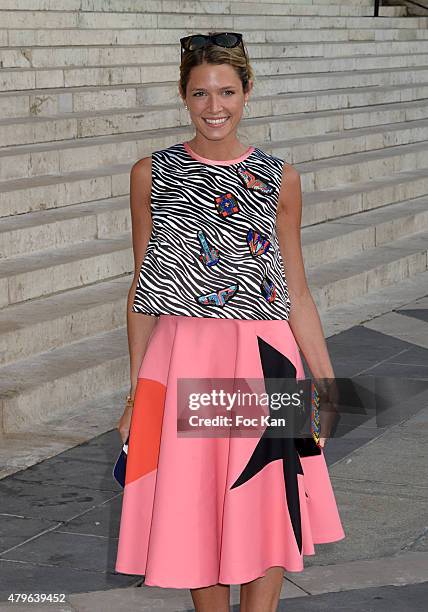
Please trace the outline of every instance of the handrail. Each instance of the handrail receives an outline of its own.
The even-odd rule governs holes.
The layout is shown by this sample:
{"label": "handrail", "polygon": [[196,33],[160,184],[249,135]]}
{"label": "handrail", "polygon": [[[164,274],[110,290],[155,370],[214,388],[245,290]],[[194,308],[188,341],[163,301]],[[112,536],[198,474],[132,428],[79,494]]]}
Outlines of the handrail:
{"label": "handrail", "polygon": [[[381,4],[381,0],[375,0],[374,5],[374,16],[377,17],[379,16],[379,7]],[[415,0],[404,0],[407,2],[414,5],[426,10],[428,10],[428,6],[424,5],[421,4]]]}

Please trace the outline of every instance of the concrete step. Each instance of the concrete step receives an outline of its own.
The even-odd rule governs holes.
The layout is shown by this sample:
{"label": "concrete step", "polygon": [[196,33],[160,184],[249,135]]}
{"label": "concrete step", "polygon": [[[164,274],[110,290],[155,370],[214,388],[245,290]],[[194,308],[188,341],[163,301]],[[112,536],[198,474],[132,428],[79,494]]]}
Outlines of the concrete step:
{"label": "concrete step", "polygon": [[[417,102],[397,106],[398,112],[389,112],[396,105],[384,105],[377,114],[364,109],[341,112],[326,110],[319,113],[303,113],[285,116],[275,115],[243,119],[240,129],[240,138],[250,143],[263,142],[268,146],[283,139],[288,139],[289,145],[286,155],[296,160],[330,157],[338,154],[326,144],[337,137],[345,143],[341,148],[342,154],[358,150],[375,149],[391,144],[400,145],[425,139],[426,119],[415,119],[426,112]],[[69,172],[96,170],[109,164],[120,164],[149,155],[157,145],[162,146],[166,143],[185,139],[194,133],[187,117],[187,125],[165,127],[161,130],[145,130],[103,135],[5,147],[0,150],[0,193],[21,187],[19,183],[14,185],[9,183],[30,176],[29,180],[46,175],[57,176]],[[297,156],[293,154],[296,145],[304,144],[311,135],[318,149],[317,155],[308,157]],[[268,105],[266,111],[279,112],[281,108],[288,109],[291,104],[279,104],[273,107]],[[170,110],[183,116],[184,108]],[[390,118],[395,122],[375,125],[384,120]],[[413,117],[414,121],[398,121],[405,118]],[[369,123],[369,127],[364,127],[365,122]],[[365,140],[359,142],[359,136]]]}
{"label": "concrete step", "polygon": [[[375,85],[407,84],[427,81],[426,53],[410,57],[397,55],[390,57],[386,55],[378,58],[370,56],[364,57],[354,56],[350,58],[316,59],[312,61],[304,59],[253,60],[259,63],[259,73],[254,85],[253,94],[259,95],[332,89],[337,87],[348,88]],[[22,69],[4,68],[0,74],[1,91],[22,91],[38,89],[120,85],[124,86],[147,85],[141,88],[140,104],[160,104],[166,100],[179,101],[174,64],[152,64],[146,65],[88,67],[70,67],[54,69]],[[361,70],[361,62],[367,65]]]}
{"label": "concrete step", "polygon": [[[89,47],[92,53],[96,47],[102,51],[109,48],[127,46],[131,49],[137,46],[149,53],[148,57],[163,55],[168,62],[177,59],[177,49],[181,32],[173,29],[158,30],[155,37],[153,30],[147,29],[116,30],[112,29],[83,30],[65,29],[54,30],[50,29],[25,29],[13,30],[0,28],[0,39],[4,48],[12,50],[16,47],[25,47],[25,53],[29,60],[33,58],[33,52],[50,49],[56,53],[60,51],[59,46],[77,50],[81,47]],[[261,32],[253,31],[246,33],[245,41],[250,57],[280,56],[286,53],[299,56],[304,53],[309,56],[309,48],[317,56],[322,48],[327,56],[373,53],[369,45],[384,45],[388,41],[398,46],[403,42],[413,47],[418,30],[405,30],[406,37],[404,40],[402,28],[367,30],[358,36],[354,30],[339,29],[315,31],[296,27],[293,31],[287,34],[287,44],[285,48],[276,31]],[[344,54],[342,48],[345,43],[349,43],[349,50]]]}
{"label": "concrete step", "polygon": [[339,220],[350,215],[403,202],[411,198],[419,198],[425,196],[428,192],[428,174],[426,168],[418,170],[411,170],[400,172],[391,176],[385,176],[373,179],[364,180],[345,186],[317,191],[303,194],[302,227],[333,220]]}
{"label": "concrete step", "polygon": [[[309,73],[269,76],[259,75],[255,81],[252,95],[257,96],[296,94],[311,93],[316,91],[322,95],[326,90],[347,89],[350,94],[354,88],[369,87],[373,89],[378,87],[411,85],[416,86],[428,80],[428,68],[424,66],[408,68],[378,69],[364,70],[360,71],[356,65],[354,70],[346,70],[339,72],[327,72],[320,74],[308,72]],[[174,81],[168,83],[154,82],[140,88],[138,101],[139,105],[150,104],[161,104],[166,100],[180,102],[177,89],[177,85]]]}
{"label": "concrete step", "polygon": [[[96,239],[110,238],[131,232],[131,222],[128,197],[119,197],[81,204],[7,217],[0,220],[0,253],[3,258],[10,258],[34,253],[35,257],[39,257],[39,252],[46,249],[60,248]],[[390,199],[385,200],[381,198],[377,201],[373,198],[373,205],[361,207],[360,201],[353,211],[341,201],[341,210],[337,205],[339,188],[328,190],[328,199],[325,198],[325,191],[314,191],[304,194],[305,204],[302,216],[302,227],[333,219],[339,219],[348,214],[390,204]],[[344,186],[347,194],[352,189],[352,195],[368,194],[380,186],[378,180]],[[403,186],[407,182],[414,181],[417,195],[425,188],[426,184],[422,179],[420,187],[416,187],[415,173],[411,171],[411,177],[396,175],[385,180],[399,182],[402,198]],[[420,172],[424,175],[425,167]],[[350,199],[350,207],[354,200]],[[303,168],[299,168],[303,175]]]}
{"label": "concrete step", "polygon": [[[106,174],[106,165],[116,165],[120,174],[124,171],[123,164],[129,165],[132,161],[151,154],[155,143],[160,147],[190,138],[193,131],[190,126],[185,128],[162,130],[163,137],[155,130],[111,136],[100,136],[74,141],[59,141],[55,143],[10,147],[0,151],[1,164],[0,169],[0,196],[6,203],[9,198],[9,204],[2,207],[3,215],[12,207],[16,210],[18,200],[10,204],[10,192],[26,188],[29,184],[38,187],[61,182],[66,178],[83,180],[90,172]],[[349,154],[360,151],[367,155],[369,152],[377,158],[391,155],[405,158],[409,152],[423,150],[427,119],[362,128],[332,131],[326,134],[306,135],[306,129],[300,137],[288,133],[286,123],[275,116],[269,124],[264,118],[246,120],[241,131],[241,140],[269,149],[275,147],[288,163],[326,159],[329,164],[331,156],[346,155],[346,161],[354,161]],[[51,207],[46,204],[38,205],[36,193],[32,203],[32,210]],[[88,198],[90,200],[124,194],[116,189],[116,193]],[[67,205],[73,195],[72,191],[66,195],[63,205]],[[82,176],[70,174],[77,172],[82,172]],[[419,161],[413,168],[420,167]],[[341,179],[342,183],[349,181]]]}
{"label": "concrete step", "polygon": [[[38,422],[33,419],[29,424],[30,431],[5,435],[0,432],[0,479],[24,469],[109,431],[116,428],[119,419],[123,411],[124,399],[129,391],[129,385],[105,395],[99,395],[94,399],[87,400],[82,403],[72,403],[61,407],[61,413],[53,415],[47,420]],[[118,450],[120,447],[120,437],[117,431]]]}
{"label": "concrete step", "polygon": [[[49,25],[56,22],[64,24],[64,19],[60,19],[65,12],[69,13],[70,23],[73,23],[72,19],[77,15],[77,25],[81,25],[84,16],[88,16],[89,27],[94,27],[94,23],[106,24],[105,13],[120,17],[120,23],[127,24],[131,23],[126,18],[128,14],[141,15],[146,15],[150,21],[153,16],[163,15],[167,13],[173,16],[185,13],[192,15],[203,15],[210,14],[214,16],[247,15],[309,16],[352,17],[373,17],[374,12],[372,7],[368,5],[341,4],[337,2],[333,4],[319,3],[301,3],[297,0],[293,3],[262,3],[230,2],[219,0],[212,2],[208,2],[197,0],[188,0],[185,4],[180,0],[169,0],[167,6],[160,0],[151,0],[149,2],[134,4],[110,5],[107,11],[100,5],[93,10],[63,11],[46,11],[49,15]],[[382,15],[388,17],[401,17],[407,15],[405,7],[395,6],[383,11]],[[9,27],[17,27],[16,22],[21,23],[20,10],[14,20],[11,16],[12,11],[7,11]],[[32,11],[33,16],[39,13]]]}
{"label": "concrete step", "polygon": [[[152,0],[148,2],[141,0],[128,1],[120,0],[60,0],[56,3],[52,0],[0,0],[0,10],[58,11],[99,12],[152,12],[162,6],[160,0]],[[340,7],[345,6],[352,7],[356,6],[363,7],[372,7],[372,0],[260,0],[260,3],[256,0],[230,0],[226,3],[231,6],[232,11],[235,6],[250,5],[255,3],[268,7],[278,4],[305,6],[312,5]],[[224,2],[208,2],[202,0],[198,2],[188,2],[193,9],[193,4],[212,5],[218,5],[223,6]],[[173,13],[177,9],[171,8]],[[171,2],[172,7],[176,4]]]}
{"label": "concrete step", "polygon": [[[163,9],[161,0],[153,0],[149,2],[142,0],[125,1],[121,0],[60,0],[56,3],[52,0],[0,0],[0,10],[52,11],[103,12],[133,12],[144,13],[157,12]],[[292,6],[297,10],[312,6],[331,7],[338,9],[343,7],[352,8],[359,7],[372,8],[372,0],[263,0],[259,2],[255,0],[231,0],[214,2],[196,1],[185,3],[190,9],[200,12],[209,5],[211,11],[224,11],[228,8],[233,11],[248,7],[249,11],[254,4],[262,6],[269,10],[276,5],[280,11],[282,6]],[[177,12],[178,1],[168,3],[168,11]]]}
{"label": "concrete step", "polygon": [[39,211],[0,219],[0,259],[13,257],[40,251],[46,249],[60,248],[70,245],[95,239],[110,238],[121,234],[125,234],[131,231],[131,222],[129,208],[129,198],[120,197],[55,209]]}
{"label": "concrete step", "polygon": [[[334,219],[339,219],[350,214],[399,202],[408,198],[416,198],[428,193],[428,177],[425,166],[418,170],[410,170],[397,173],[392,176],[382,176],[335,188],[304,192],[304,205],[302,213],[302,227]],[[72,209],[70,215],[64,213],[69,209],[57,199],[51,203],[60,207],[48,212],[55,212],[47,223],[48,231],[54,243],[57,239],[51,228],[56,228],[63,235],[69,223],[74,224],[75,210],[82,214],[81,210],[87,211],[92,208],[97,220],[90,222],[97,226],[98,236],[105,237],[129,231],[130,221],[127,191],[129,187],[129,169],[122,167],[121,173],[124,197],[97,201],[74,206],[72,201],[67,202]],[[0,226],[6,232],[14,232],[14,239],[19,244],[37,244],[36,236],[40,235],[40,225],[45,224],[44,217],[48,211],[44,211],[2,219]],[[84,197],[88,195],[85,181],[75,178],[76,185],[71,182],[60,184],[61,191],[75,191]],[[45,188],[45,204],[51,191],[54,196],[55,184]],[[296,165],[302,177],[302,182],[306,183],[305,174],[301,166]],[[100,192],[104,191],[103,177],[99,176]],[[35,186],[26,188],[30,195],[36,190]],[[6,253],[6,244],[9,238],[4,238],[3,246]],[[45,248],[50,244],[45,237],[43,244]],[[114,169],[105,168],[105,171],[114,173]],[[273,154],[280,152],[273,150]],[[31,221],[27,222],[27,216]]]}
{"label": "concrete step", "polygon": [[321,260],[324,265],[332,263],[338,263],[348,258],[363,255],[365,251],[389,244],[394,244],[400,240],[428,230],[428,195],[344,217],[339,220],[335,220],[302,228],[302,248],[306,269],[316,268]]}
{"label": "concrete step", "polygon": [[428,232],[425,231],[387,244],[367,249],[357,257],[352,256],[333,263],[325,264],[306,270],[308,282],[315,302],[322,311],[337,305],[352,302],[353,299],[376,291],[383,287],[395,284],[418,273],[428,269]]}
{"label": "concrete step", "polygon": [[126,328],[122,327],[102,334],[92,335],[79,342],[73,343],[0,368],[0,417],[4,433],[32,431],[33,425],[42,423],[48,419],[62,418],[63,410],[66,414],[79,404],[92,400],[101,395],[111,394],[124,387],[129,379],[129,361]]}
{"label": "concrete step", "polygon": [[[0,0],[0,10],[18,10],[81,11],[108,11],[143,12],[147,10],[148,0],[36,0]],[[372,6],[372,0],[299,0],[299,5],[307,5],[316,4],[320,5],[361,6]],[[261,5],[280,4],[296,4],[298,0],[245,0],[245,4],[256,3]],[[244,4],[241,0],[229,0],[228,4],[232,5],[237,4]],[[156,4],[152,2],[151,5],[155,6]]]}
{"label": "concrete step", "polygon": [[[377,26],[376,18],[372,23],[373,27],[365,28],[339,27],[311,30],[305,27],[300,29],[299,24],[291,30],[287,30],[286,38],[287,42],[308,42],[313,41],[324,42],[328,41],[335,42],[346,40],[350,42],[355,41],[384,41],[426,39],[427,35],[427,31],[424,26],[419,26],[415,23],[413,28],[409,27],[402,28],[404,19],[394,21],[390,21],[388,27]],[[264,40],[267,43],[275,42],[284,43],[284,30],[273,28],[261,33],[257,30],[250,30],[246,32],[246,40],[250,41],[259,42]],[[147,29],[148,39],[140,39],[141,44],[147,44],[153,32]],[[124,34],[125,30],[119,31],[121,42],[125,43]],[[172,44],[177,41],[181,36],[172,37]],[[384,18],[378,22],[384,24]],[[261,40],[260,36],[265,36]]]}
{"label": "concrete step", "polygon": [[[154,124],[160,130],[189,124],[188,112],[180,105],[171,104],[162,106],[147,106],[143,109],[138,107],[113,111],[82,111],[74,113],[64,113],[51,117],[33,117],[0,119],[0,141],[4,147],[47,142],[84,139],[97,136],[141,132],[151,129]],[[367,107],[313,111],[292,112],[290,101],[277,96],[277,100],[252,98],[250,112],[241,124],[244,131],[252,125],[263,121],[272,131],[272,138],[276,139],[278,130],[291,138],[308,135],[316,135],[371,126],[390,125],[396,122],[409,122],[426,119],[428,115],[428,108],[425,100],[420,100],[374,105]]]}
{"label": "concrete step", "polygon": [[[97,113],[137,108],[141,111],[148,106],[140,102],[140,92],[148,86],[129,86],[92,87],[56,88],[40,90],[30,93],[26,91],[12,91],[0,92],[0,116],[4,118],[49,117],[56,115],[80,112],[90,112],[97,108]],[[410,101],[425,100],[428,92],[428,82],[420,82],[416,84],[407,84],[344,88],[316,91],[310,91],[257,96],[252,93],[249,108],[249,116],[255,116],[253,106],[271,109],[270,114],[291,114],[298,108],[300,112],[320,110],[349,109],[358,107]],[[168,98],[167,104],[164,98],[159,103],[163,108],[173,106]]]}
{"label": "concrete step", "polygon": [[[427,24],[427,17],[414,17],[404,16],[400,17],[393,11],[379,19],[379,17],[368,16],[364,17],[335,17],[319,16],[317,19],[317,26],[328,28],[370,29],[395,28],[424,28]],[[257,29],[257,23],[261,21],[263,28],[267,30],[274,29],[292,29],[296,23],[300,23],[305,27],[311,27],[313,23],[310,16],[305,17],[267,16],[265,18],[252,16],[237,16],[233,18],[234,25],[239,28],[238,31],[244,31]],[[207,21],[203,20],[201,25],[198,18],[196,27],[207,27]],[[159,26],[165,26],[164,19],[159,19]],[[88,27],[94,20],[89,19],[87,23]],[[184,18],[180,25],[185,28],[185,24]]]}
{"label": "concrete step", "polygon": [[[56,173],[48,174],[17,180],[13,180],[1,183],[0,192],[0,212],[3,216],[18,215],[35,211],[72,206],[76,204],[82,204],[118,196],[126,196],[129,192],[129,174],[132,164],[131,160],[127,164],[107,165],[97,169],[83,170],[61,173],[59,169]],[[134,161],[142,156],[134,156]],[[45,167],[45,171],[50,169]]]}
{"label": "concrete step", "polygon": [[[32,51],[27,47],[88,46],[144,45],[146,49],[153,46],[159,54],[165,48],[174,50],[173,60],[177,58],[177,48],[183,31],[174,27],[153,29],[144,27],[127,29],[101,28],[93,30],[69,28],[52,29],[46,28],[28,29],[24,26],[18,29],[0,29],[0,47],[26,47],[25,53]],[[398,42],[405,41],[410,43],[416,40],[426,40],[428,33],[426,29],[393,27],[379,29],[375,26],[369,29],[353,28],[316,29],[300,28],[298,23],[292,30],[287,31],[286,39],[287,43],[286,48],[293,52],[304,43],[318,44],[329,43],[325,50],[328,55],[335,55],[334,50],[331,46],[346,42],[354,48],[358,43],[365,50],[364,45],[370,43]],[[261,43],[271,48],[275,56],[284,46],[284,34],[282,30],[271,29],[266,31],[260,30],[250,30],[245,33],[245,40],[251,57],[261,55]],[[320,52],[315,46],[315,56]],[[362,52],[357,49],[354,54]]]}
{"label": "concrete step", "polygon": [[[92,240],[116,237],[131,231],[131,222],[128,197],[118,197],[48,210],[36,211],[21,215],[6,217],[0,220],[0,252],[2,258],[9,258],[51,249],[64,247]],[[313,191],[305,195],[305,202],[308,206],[303,210],[302,227],[327,220],[344,216],[338,212],[337,216],[333,216],[331,202],[322,199],[323,192]],[[353,191],[364,193],[377,185],[356,184]],[[385,206],[386,202],[380,199],[378,206]],[[330,192],[332,201],[336,200]],[[312,197],[308,204],[308,195]],[[320,218],[313,217],[316,213]],[[357,211],[362,210],[359,205]]]}
{"label": "concrete step", "polygon": [[381,5],[379,8],[379,12],[378,17],[409,17],[409,12],[407,7],[403,5],[404,6],[385,6]]}
{"label": "concrete step", "polygon": [[79,287],[128,274],[133,271],[134,265],[131,244],[131,237],[129,233],[115,238],[91,240],[62,247],[38,252],[34,254],[20,256],[0,261],[0,307],[18,303],[43,296],[52,295],[73,288]]}
{"label": "concrete step", "polygon": [[358,182],[370,180],[374,181],[406,171],[422,170],[426,172],[427,163],[426,150],[426,142],[421,143],[381,148],[374,150],[346,155],[340,155],[335,158],[327,158],[295,165],[303,175],[302,185],[305,192],[349,186]]}
{"label": "concrete step", "polygon": [[[373,162],[372,172],[368,170],[367,177],[377,180],[382,178],[385,174],[384,162],[389,163],[390,173],[399,172],[404,169],[417,170],[425,167],[423,159],[419,157],[419,151],[426,149],[425,140],[421,142],[411,142],[415,139],[412,127],[417,128],[416,124],[408,126],[407,132],[403,124],[397,124],[389,132],[383,127],[370,133],[370,128],[356,128],[353,141],[351,132],[333,133],[314,137],[313,149],[310,149],[310,135],[290,141],[285,138],[281,138],[271,143],[265,143],[271,152],[293,164],[307,164],[298,166],[304,176],[303,182],[306,193],[311,193],[317,184],[314,176],[310,174],[311,168],[315,168],[318,176],[328,177],[325,173],[325,161],[331,159],[332,164],[337,164],[335,171],[338,185],[351,184],[356,180],[363,180],[365,171],[368,167],[363,168],[365,160]],[[408,156],[412,151],[416,154],[414,168]],[[312,162],[318,165],[312,167]],[[387,161],[391,155],[393,159]],[[385,149],[385,155],[381,154]]]}
{"label": "concrete step", "polygon": [[126,308],[127,294],[132,282],[132,275],[124,275],[118,278],[68,290],[48,297],[43,297],[7,307],[0,310],[0,328],[3,340],[0,355],[0,365],[2,366],[16,362],[44,352],[53,350],[100,333],[108,332],[126,325]]}
{"label": "concrete step", "polygon": [[[381,205],[397,200],[389,200],[393,188],[379,191],[374,188],[381,185],[384,177],[389,180],[392,175],[399,175],[399,183],[393,191],[400,198],[415,197],[426,193],[426,166],[425,143],[386,147],[387,142],[382,134],[372,144],[378,148],[373,151],[365,151],[369,132],[376,139],[375,130],[366,127],[365,131],[357,130],[352,134],[325,135],[317,138],[305,137],[294,141],[280,140],[274,143],[253,140],[254,144],[296,166],[301,174],[306,201],[316,189],[329,189],[331,168],[335,164],[334,174],[340,187],[346,186],[348,203],[344,210],[361,209],[361,193],[354,193],[353,182],[369,181],[363,186],[368,197],[367,201]],[[2,182],[0,190],[0,211],[5,216],[88,203],[119,196],[127,196],[129,192],[129,172],[133,161],[151,153],[154,141],[141,142],[138,153],[131,154],[124,148],[125,154],[130,157],[127,163],[87,170],[77,169],[73,172],[60,173]],[[334,199],[327,209],[312,208],[308,223],[321,221],[337,209],[337,203]],[[159,147],[173,144],[179,140],[175,131],[168,139],[157,143]],[[112,222],[118,227],[125,222],[119,209],[119,220]],[[390,142],[397,142],[391,129],[387,134]],[[109,148],[105,147],[102,153],[107,164]],[[118,145],[114,150],[116,159],[121,153]],[[183,142],[191,134],[187,132],[181,134]],[[22,162],[17,158],[16,163],[24,167],[25,158]],[[404,127],[410,139],[412,131]],[[34,154],[31,158],[35,164],[37,158]],[[359,147],[363,152],[357,153]],[[49,161],[41,156],[44,162]]]}
{"label": "concrete step", "polygon": [[[302,0],[301,4],[324,4],[328,5],[331,4],[335,5],[339,3],[343,5],[349,4],[357,6],[371,6],[373,0],[309,0]],[[260,4],[268,4],[282,2],[282,0],[260,0]],[[296,3],[297,0],[285,0],[285,2],[292,4]],[[244,0],[248,3],[254,2],[258,2],[258,0]],[[241,2],[241,0],[230,0],[232,4],[236,2]],[[101,0],[95,0],[99,3]],[[113,0],[117,2],[121,0]],[[141,1],[143,0],[136,0]]]}
{"label": "concrete step", "polygon": [[[114,44],[96,44],[88,31],[81,31],[86,34],[89,42],[78,45],[76,39],[58,41],[58,31],[52,32],[48,30],[45,34],[56,34],[52,42],[61,42],[61,46],[40,45],[26,44],[26,49],[22,48],[25,41],[21,42],[16,49],[12,43],[0,49],[0,60],[4,68],[57,68],[71,66],[102,66],[143,64],[162,63],[175,63],[177,59],[177,44],[143,44],[137,40],[132,46],[129,40],[127,45]],[[340,42],[328,41],[324,42],[302,41],[287,44],[276,42],[268,43],[264,42],[246,43],[251,61],[258,59],[305,58],[341,58],[402,55],[427,53],[428,40],[413,40],[381,41],[344,41]]]}
{"label": "concrete step", "polygon": [[[0,310],[0,328],[3,339],[3,348],[0,354],[0,364],[6,364],[83,339],[89,335],[100,333],[125,324],[126,297],[132,278],[126,275],[119,278],[69,290],[55,295],[41,298],[10,306]],[[306,267],[312,267],[319,262],[330,263],[352,254],[357,255],[370,248],[376,247],[428,229],[428,196],[342,217],[341,219],[302,228],[302,245]]]}
{"label": "concrete step", "polygon": [[[169,28],[173,14],[175,28],[188,29],[213,29],[225,28],[229,31],[245,32],[249,30],[292,29],[296,24],[310,29],[314,27],[313,14],[300,14],[306,10],[304,5],[297,3],[288,15],[289,6],[273,4],[273,15],[266,14],[266,5],[250,4],[245,9],[246,13],[240,13],[241,4],[230,5],[229,13],[224,13],[224,6],[220,3],[203,3],[203,6],[212,7],[200,13],[193,11],[197,3],[187,3],[180,11],[180,1],[169,4],[177,6],[177,12],[168,11],[162,12],[122,12],[111,10],[102,12],[80,11],[23,11],[3,10],[1,14],[3,28],[18,29],[23,27],[28,29],[51,28],[107,29],[152,28]],[[393,7],[385,12],[381,19],[373,16],[373,12],[367,8],[361,10],[362,16],[347,16],[350,7],[345,5],[339,11],[346,14],[342,16],[337,15],[336,4],[333,9],[326,10],[334,14],[317,15],[317,26],[321,28],[380,28],[400,27],[404,28],[425,27],[426,17],[403,16],[401,7]],[[150,8],[150,2],[145,5]]]}
{"label": "concrete step", "polygon": [[[28,68],[28,62],[20,67],[15,67],[14,58],[10,60],[11,67],[2,68],[0,85],[3,91],[32,89],[50,87],[63,87],[89,85],[144,83],[164,83],[176,79],[177,62],[154,62],[142,64],[137,53],[134,63],[128,63],[93,65],[82,63],[68,66]],[[254,93],[264,93],[259,88],[258,83],[262,77],[281,78],[302,74],[312,77],[321,73],[331,73],[331,78],[339,72],[343,76],[351,70],[354,84],[364,84],[363,72],[377,73],[382,70],[399,70],[405,68],[412,71],[418,68],[426,68],[428,61],[428,54],[425,52],[408,54],[393,54],[320,58],[291,58],[287,57],[271,58],[253,58],[252,63],[258,76],[254,86]],[[381,80],[382,84],[389,82]],[[362,81],[355,78],[362,77]]]}

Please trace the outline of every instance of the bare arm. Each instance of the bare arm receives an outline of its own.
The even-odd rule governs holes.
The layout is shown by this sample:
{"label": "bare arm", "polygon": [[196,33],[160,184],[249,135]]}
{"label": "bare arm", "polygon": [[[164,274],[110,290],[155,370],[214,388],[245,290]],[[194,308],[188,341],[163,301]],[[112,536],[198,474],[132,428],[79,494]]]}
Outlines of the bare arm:
{"label": "bare arm", "polygon": [[322,395],[320,418],[321,424],[320,446],[324,447],[331,430],[331,426],[336,414],[330,410],[331,405],[330,401],[334,396],[334,388],[331,384],[334,380],[334,374],[327,347],[318,311],[307,284],[301,245],[301,228],[302,196],[300,175],[294,167],[288,164],[284,164],[283,174],[277,212],[277,229],[278,239],[286,273],[286,277],[291,303],[289,319],[289,324],[297,343],[305,358],[313,379],[331,379],[327,381],[317,381],[316,387]]}
{"label": "bare arm", "polygon": [[127,309],[127,328],[130,359],[130,396],[134,398],[139,369],[146,350],[149,338],[158,318],[154,316],[131,312],[140,270],[152,229],[152,223],[150,206],[151,190],[151,157],[146,157],[135,163],[131,170],[130,179],[130,199],[134,261],[134,277],[128,294]]}
{"label": "bare arm", "polygon": [[304,266],[301,244],[301,229],[302,197],[300,176],[298,172],[292,165],[284,164],[284,168],[277,212],[277,232],[280,249],[286,271],[286,277],[291,303],[289,323],[298,345],[302,352],[314,378],[335,378],[327,347],[320,318],[308,286]]}
{"label": "bare arm", "polygon": [[[155,316],[132,312],[132,307],[141,266],[144,259],[152,228],[152,224],[150,204],[151,196],[151,157],[147,157],[140,160],[133,165],[130,175],[130,199],[134,261],[134,277],[128,293],[127,306],[127,329],[130,360],[130,397],[134,399],[137,385],[138,373],[140,366],[146,351],[149,339],[157,321]],[[133,408],[132,404],[127,404],[121,417],[118,422],[117,428],[124,443],[129,433]]]}

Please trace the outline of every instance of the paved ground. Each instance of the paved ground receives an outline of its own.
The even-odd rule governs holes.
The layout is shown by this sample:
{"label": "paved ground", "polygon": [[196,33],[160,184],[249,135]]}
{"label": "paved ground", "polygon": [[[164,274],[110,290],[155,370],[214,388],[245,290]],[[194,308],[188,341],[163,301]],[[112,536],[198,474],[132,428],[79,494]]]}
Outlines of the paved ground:
{"label": "paved ground", "polygon": [[[426,610],[428,571],[427,516],[428,480],[426,454],[428,411],[428,390],[400,403],[405,418],[393,425],[372,418],[343,437],[329,441],[325,453],[347,538],[338,543],[317,546],[317,555],[305,558],[305,572],[285,574],[280,610],[383,612]],[[75,611],[193,610],[189,591],[144,586],[142,577],[114,574],[114,568],[122,492],[111,478],[111,468],[119,446],[118,432],[112,431],[0,480],[0,603],[0,610],[54,610]],[[397,378],[397,393],[406,382],[428,381],[428,296],[357,325],[353,325],[327,338],[336,376],[374,375]],[[6,605],[10,592],[66,593],[64,605]],[[239,586],[233,584],[231,604],[239,602]],[[327,320],[325,328],[333,329]]]}

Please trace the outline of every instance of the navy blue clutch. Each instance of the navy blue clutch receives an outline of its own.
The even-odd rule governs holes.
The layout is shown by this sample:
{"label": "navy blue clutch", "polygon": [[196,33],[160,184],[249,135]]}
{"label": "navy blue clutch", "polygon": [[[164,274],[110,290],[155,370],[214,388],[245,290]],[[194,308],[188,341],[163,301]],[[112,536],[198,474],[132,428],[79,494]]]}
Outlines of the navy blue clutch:
{"label": "navy blue clutch", "polygon": [[113,477],[123,489],[125,485],[126,466],[129,440],[129,435],[124,444],[123,443],[122,449],[115,463],[113,470]]}

